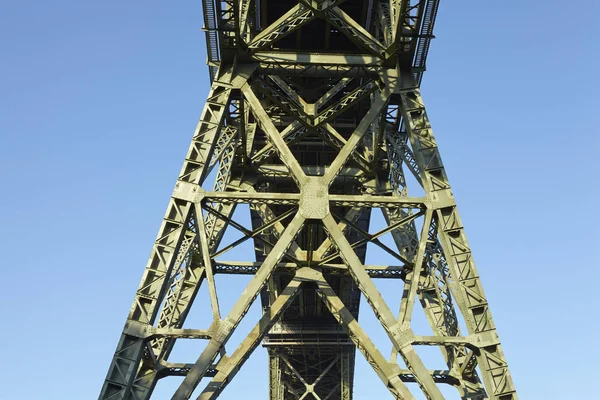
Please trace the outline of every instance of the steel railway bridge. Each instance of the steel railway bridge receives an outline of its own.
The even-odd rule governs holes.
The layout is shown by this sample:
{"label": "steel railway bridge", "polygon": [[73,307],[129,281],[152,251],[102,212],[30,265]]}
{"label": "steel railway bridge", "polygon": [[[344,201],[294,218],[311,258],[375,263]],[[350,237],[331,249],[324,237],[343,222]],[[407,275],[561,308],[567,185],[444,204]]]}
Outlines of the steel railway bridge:
{"label": "steel railway bridge", "polygon": [[[158,380],[172,376],[185,376],[172,399],[187,399],[199,392],[198,399],[216,399],[261,342],[269,354],[269,399],[274,400],[294,399],[349,400],[352,396],[356,350],[360,351],[395,399],[415,399],[406,382],[413,382],[427,399],[443,399],[439,385],[452,385],[461,399],[517,400],[517,396],[419,91],[438,7],[438,0],[203,0],[209,72],[212,86],[122,333],[99,398],[136,400],[150,399]],[[216,274],[249,274],[252,279],[227,316],[220,313]],[[394,350],[393,358],[385,357],[357,321],[361,296],[372,307]],[[254,300],[262,303],[263,316],[233,353],[225,345]],[[202,353],[187,363],[174,363],[168,358],[178,338],[207,341]],[[211,300],[194,308],[213,317],[210,327],[182,327],[201,285],[207,285]],[[396,315],[377,290],[378,280],[395,279],[403,296]],[[424,310],[434,335],[424,336],[412,330],[411,319],[416,302]],[[364,265],[369,242],[397,260],[397,265]],[[419,354],[420,346],[437,346],[446,364],[427,370]],[[252,240],[256,254],[244,260],[227,259],[244,240]],[[249,204],[252,226],[245,226],[233,217],[238,204]],[[371,210],[378,208],[382,211],[387,226],[375,233],[370,230]],[[223,240],[226,228],[242,232],[244,237],[229,244]],[[204,190],[206,177],[215,169],[217,178],[212,190]],[[418,183],[415,197],[409,196],[409,181]],[[386,245],[380,238],[389,234],[395,246]],[[458,320],[463,319],[468,331],[461,332]]]}

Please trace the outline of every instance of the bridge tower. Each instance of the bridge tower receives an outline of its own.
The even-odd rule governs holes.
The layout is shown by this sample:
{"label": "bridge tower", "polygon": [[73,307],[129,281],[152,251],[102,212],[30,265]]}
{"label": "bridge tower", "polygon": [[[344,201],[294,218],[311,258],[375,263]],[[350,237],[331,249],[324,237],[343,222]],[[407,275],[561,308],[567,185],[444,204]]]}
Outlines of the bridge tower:
{"label": "bridge tower", "polygon": [[[269,354],[269,400],[306,399],[352,400],[355,358],[359,350],[395,399],[442,398],[441,385],[453,386],[461,399],[517,400],[517,396],[419,89],[432,34],[439,0],[203,0],[203,6],[211,88],[101,390],[100,400],[149,400],[159,379],[185,376],[172,399],[187,399],[200,390],[199,400],[216,399],[261,343]],[[226,316],[221,314],[218,297],[228,287],[215,284],[215,275],[250,274],[249,283]],[[361,296],[373,310],[394,351],[386,357],[358,321]],[[261,302],[263,315],[237,348],[228,348],[228,341],[254,302]],[[207,341],[204,350],[184,364],[168,360],[178,338]],[[382,279],[393,279],[402,294],[400,304],[387,304],[377,286]],[[195,310],[211,316],[212,323],[205,327],[182,327],[195,300]],[[427,369],[419,351],[424,346],[437,347],[445,364]],[[367,245],[395,259],[395,265],[366,265]],[[416,308],[421,307],[431,328],[426,336],[411,325]],[[228,258],[245,239],[254,243],[254,253],[241,260]],[[246,226],[235,218],[234,211],[244,203],[251,214]],[[383,214],[384,228],[372,231],[372,212]],[[228,244],[225,229],[240,231],[244,236]],[[195,298],[202,284],[208,287],[209,301]],[[217,176],[214,186],[208,186],[207,177]]]}

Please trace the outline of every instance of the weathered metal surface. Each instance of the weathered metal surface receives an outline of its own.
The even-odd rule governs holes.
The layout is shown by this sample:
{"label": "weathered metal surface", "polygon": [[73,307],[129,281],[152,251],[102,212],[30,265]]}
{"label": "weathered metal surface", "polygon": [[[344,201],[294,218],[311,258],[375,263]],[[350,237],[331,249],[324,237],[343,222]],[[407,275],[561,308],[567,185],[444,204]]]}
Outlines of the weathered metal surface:
{"label": "weathered metal surface", "polygon": [[[211,89],[100,394],[100,399],[149,400],[159,379],[184,376],[172,399],[189,399],[203,378],[199,399],[214,399],[222,392],[261,342],[269,354],[269,396],[271,400],[304,399],[351,400],[356,349],[364,356],[395,399],[414,399],[414,386],[429,399],[444,399],[438,385],[453,385],[462,399],[517,400],[516,394],[425,109],[419,90],[437,10],[438,0],[411,1],[391,0],[280,0],[204,0],[204,6]],[[358,322],[360,297],[367,301],[388,337],[394,354],[387,360]],[[218,298],[224,289],[215,285],[215,275],[250,274],[250,282],[227,315],[221,315]],[[264,314],[234,352],[227,352],[225,347],[236,328],[259,296]],[[168,361],[175,342],[183,338],[208,342],[198,358],[181,364]],[[197,305],[213,319],[209,327],[183,327],[201,285],[208,285],[208,301]],[[395,279],[402,294],[397,317],[381,295],[377,283],[380,278]],[[368,243],[376,246],[396,260],[394,265],[364,265]],[[445,362],[434,370],[426,368],[418,350],[423,346],[438,346]],[[423,307],[433,335],[424,336],[413,333],[413,307]],[[252,240],[256,253],[239,261],[226,258],[246,240]],[[248,227],[234,218],[235,207],[248,203],[252,222]],[[375,233],[370,230],[371,210],[381,209],[386,225]],[[226,227],[244,234],[232,243],[222,243]],[[202,188],[213,167],[218,169],[212,192]],[[410,196],[407,171],[422,196]],[[390,234],[392,246],[380,240]],[[462,317],[468,332],[458,329]]]}

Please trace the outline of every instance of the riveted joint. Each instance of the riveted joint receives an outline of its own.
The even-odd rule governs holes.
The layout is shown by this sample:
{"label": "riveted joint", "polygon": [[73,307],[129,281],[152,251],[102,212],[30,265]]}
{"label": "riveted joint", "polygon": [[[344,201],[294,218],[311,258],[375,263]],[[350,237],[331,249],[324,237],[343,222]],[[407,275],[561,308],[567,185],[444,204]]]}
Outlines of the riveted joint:
{"label": "riveted joint", "polygon": [[496,346],[500,344],[500,340],[496,331],[487,331],[472,335],[475,339],[474,344],[481,348],[486,347],[492,346]]}
{"label": "riveted joint", "polygon": [[322,177],[307,177],[305,181],[301,183],[301,196],[299,204],[299,211],[302,216],[307,219],[323,219],[330,213],[329,202],[328,185]]}
{"label": "riveted joint", "polygon": [[444,190],[439,190],[432,192],[429,196],[430,203],[433,209],[441,209],[455,206],[456,205],[452,191],[449,189],[442,189]]}
{"label": "riveted joint", "polygon": [[400,373],[401,373],[400,368],[396,363],[387,363],[382,366],[381,371],[386,378],[391,381],[392,379],[397,378]]}
{"label": "riveted joint", "polygon": [[390,329],[390,333],[394,340],[401,349],[413,343],[415,338],[414,332],[412,330],[409,325],[410,324],[398,324],[394,326]]}
{"label": "riveted joint", "polygon": [[203,199],[205,191],[198,185],[196,184],[182,181],[178,181],[173,192],[172,197],[183,200],[195,203],[199,203]]}
{"label": "riveted joint", "polygon": [[130,320],[126,322],[125,327],[123,332],[128,335],[136,337],[141,339],[145,339],[153,335],[156,329],[151,325],[137,321],[132,321]]}
{"label": "riveted joint", "polygon": [[296,273],[296,277],[307,281],[317,281],[323,279],[323,276],[321,272],[312,268],[307,267],[303,267],[299,269],[298,269]]}
{"label": "riveted joint", "polygon": [[214,322],[209,330],[209,331],[214,332],[211,339],[219,343],[223,343],[227,338],[234,327],[234,323],[226,319],[218,322]]}
{"label": "riveted joint", "polygon": [[227,356],[223,356],[219,361],[217,365],[217,369],[219,373],[226,375],[229,375],[234,368],[235,367],[235,363]]}

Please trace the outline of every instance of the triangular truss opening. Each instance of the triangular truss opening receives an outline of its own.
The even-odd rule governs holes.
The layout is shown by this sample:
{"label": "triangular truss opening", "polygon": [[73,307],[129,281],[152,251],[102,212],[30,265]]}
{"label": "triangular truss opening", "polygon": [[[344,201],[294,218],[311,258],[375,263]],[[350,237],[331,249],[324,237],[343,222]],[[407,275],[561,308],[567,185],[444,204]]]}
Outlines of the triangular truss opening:
{"label": "triangular truss opening", "polygon": [[[279,3],[282,5],[270,7],[262,21],[263,31],[250,43],[250,47],[265,49],[270,49],[302,51],[312,51],[318,48],[322,51],[345,49],[349,52],[359,53],[363,50],[344,33],[331,24],[329,20],[320,18],[303,6],[297,5],[290,10],[289,3]],[[287,25],[282,24],[280,18],[285,15],[288,17]]]}
{"label": "triangular truss opening", "polygon": [[238,204],[232,214],[225,215],[222,208],[218,205],[205,205],[205,215],[213,214],[219,221],[226,223],[226,228],[218,247],[219,248],[213,250],[211,256],[218,260],[234,260],[247,259],[247,255],[252,253],[254,249],[254,243],[251,239],[253,230],[250,217],[250,208],[248,204]]}
{"label": "triangular truss opening", "polygon": [[153,392],[153,396],[159,399],[166,399],[171,398],[172,394],[183,381],[184,377],[182,376],[173,376],[168,379],[159,379]]}

